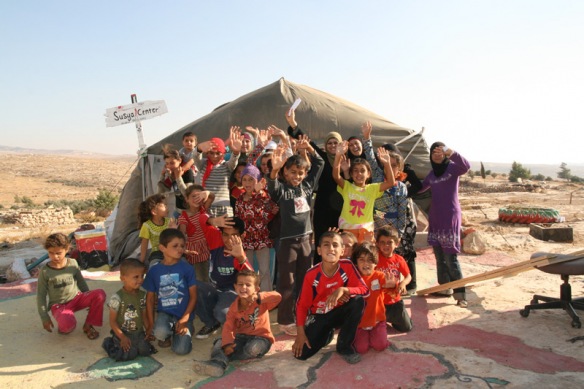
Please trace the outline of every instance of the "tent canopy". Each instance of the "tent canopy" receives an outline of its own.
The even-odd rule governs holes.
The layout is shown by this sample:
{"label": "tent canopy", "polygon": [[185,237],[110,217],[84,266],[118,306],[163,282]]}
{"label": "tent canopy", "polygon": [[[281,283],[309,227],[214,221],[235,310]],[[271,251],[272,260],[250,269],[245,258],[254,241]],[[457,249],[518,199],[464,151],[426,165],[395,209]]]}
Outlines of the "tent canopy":
{"label": "tent canopy", "polygon": [[[113,231],[110,241],[110,252],[115,263],[129,254],[139,245],[137,219],[137,208],[142,199],[156,192],[156,182],[159,176],[163,162],[161,157],[163,144],[171,144],[180,149],[182,142],[182,135],[189,130],[195,134],[200,142],[214,137],[227,138],[231,126],[240,126],[242,129],[249,125],[263,129],[272,124],[285,130],[287,126],[284,114],[298,97],[303,101],[296,110],[296,119],[300,126],[316,143],[321,144],[329,131],[338,131],[344,139],[354,135],[360,136],[362,124],[368,120],[373,125],[372,139],[376,147],[386,143],[395,143],[413,133],[413,130],[401,127],[370,111],[346,100],[306,86],[293,83],[282,78],[275,82],[238,98],[217,108],[210,113],[185,126],[147,148],[147,155],[133,172],[120,197]],[[428,146],[421,135],[412,137],[398,146],[405,157],[414,148],[407,161],[422,178],[430,170]]]}

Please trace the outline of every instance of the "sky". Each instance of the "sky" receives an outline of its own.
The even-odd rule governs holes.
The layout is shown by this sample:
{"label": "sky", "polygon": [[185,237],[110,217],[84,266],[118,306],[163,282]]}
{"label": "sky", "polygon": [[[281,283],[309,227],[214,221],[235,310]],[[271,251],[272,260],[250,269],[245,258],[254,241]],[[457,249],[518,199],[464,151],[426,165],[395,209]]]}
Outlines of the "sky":
{"label": "sky", "polygon": [[105,109],[130,103],[130,95],[135,92],[139,100],[165,100],[169,113],[142,123],[146,144],[151,144],[227,102],[282,78],[318,89],[356,103],[401,126],[417,131],[424,127],[427,142],[441,141],[473,161],[552,164],[584,162],[579,144],[584,138],[581,114],[584,108],[584,1],[495,0],[485,1],[380,0],[260,1],[93,1],[21,1],[0,2],[0,145],[44,149],[70,149],[113,154],[136,154],[139,145],[134,124],[106,128],[104,117]]}

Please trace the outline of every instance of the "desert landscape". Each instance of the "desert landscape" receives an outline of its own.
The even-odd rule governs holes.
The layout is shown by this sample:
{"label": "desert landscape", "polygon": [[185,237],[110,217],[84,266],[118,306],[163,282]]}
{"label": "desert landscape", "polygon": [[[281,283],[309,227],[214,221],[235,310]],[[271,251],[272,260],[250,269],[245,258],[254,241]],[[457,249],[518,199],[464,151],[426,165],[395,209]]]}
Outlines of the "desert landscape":
{"label": "desert landscape", "polygon": [[[541,387],[576,387],[584,385],[584,340],[567,341],[584,335],[584,329],[571,328],[569,316],[560,310],[540,311],[522,319],[518,312],[536,294],[559,296],[560,277],[533,270],[515,276],[481,282],[469,288],[469,309],[457,308],[449,298],[428,298],[415,296],[405,300],[414,320],[414,330],[408,334],[400,334],[390,329],[392,363],[416,364],[412,358],[434,356],[446,373],[417,372],[416,380],[409,381],[398,374],[395,387],[525,387],[537,385]],[[513,185],[500,175],[495,178],[465,177],[460,185],[464,229],[479,232],[487,251],[482,255],[463,254],[460,258],[465,277],[527,260],[534,252],[570,253],[584,248],[584,191],[583,186],[557,180],[536,184]],[[195,375],[190,368],[189,360],[207,358],[211,340],[199,341],[192,354],[176,360],[165,350],[154,356],[163,366],[156,374],[136,381],[108,382],[87,372],[87,367],[104,356],[99,344],[45,333],[40,325],[34,303],[34,290],[20,284],[21,297],[0,297],[0,381],[3,387],[73,387],[81,382],[88,387],[223,387],[232,386],[231,381],[210,381]],[[26,196],[39,206],[47,201],[92,199],[102,187],[118,194],[136,164],[133,157],[67,155],[44,155],[17,153],[0,155],[0,180],[5,183],[0,189],[0,216],[22,205],[14,200]],[[328,387],[315,382],[326,373],[327,362],[336,363],[330,346],[322,358],[303,364],[293,360],[287,352],[293,340],[282,334],[277,334],[277,343],[264,362],[238,365],[230,377],[246,374],[269,375],[271,380],[265,387]],[[529,225],[498,222],[498,209],[507,206],[530,206],[556,209],[565,221],[561,225],[573,229],[573,242],[542,241],[529,235]],[[1,219],[0,224],[0,274],[6,271],[7,264],[16,256],[41,255],[41,240],[52,231],[70,232],[87,220],[80,219],[71,225],[26,228]],[[418,265],[418,289],[433,286],[436,282],[432,251],[420,246]],[[109,295],[120,287],[114,272],[90,277],[90,287],[103,287]],[[60,351],[57,360],[44,354],[37,357],[34,350],[44,349],[40,344],[74,350],[70,355]],[[573,296],[584,296],[584,276],[570,277]],[[349,369],[348,373],[360,385],[366,384],[363,377]],[[363,359],[375,367],[374,354]],[[17,288],[16,284],[4,284],[3,289]],[[460,340],[451,337],[456,333],[465,337]],[[500,344],[500,349],[489,350],[496,343]],[[319,368],[316,376],[308,370]],[[441,331],[451,328],[448,337]],[[530,355],[537,367],[530,366]],[[28,349],[27,353],[19,353],[20,348]],[[92,215],[98,223],[102,218]],[[107,324],[101,331],[107,333]]]}

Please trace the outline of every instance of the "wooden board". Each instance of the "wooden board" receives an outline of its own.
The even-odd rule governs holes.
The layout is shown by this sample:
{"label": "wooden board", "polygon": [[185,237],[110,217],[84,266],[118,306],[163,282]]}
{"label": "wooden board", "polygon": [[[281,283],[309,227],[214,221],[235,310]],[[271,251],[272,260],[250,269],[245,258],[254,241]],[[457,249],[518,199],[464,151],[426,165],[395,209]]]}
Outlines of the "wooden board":
{"label": "wooden board", "polygon": [[[559,263],[570,261],[584,257],[584,250],[580,250],[569,254],[550,254],[539,257],[497,269],[458,280],[417,291],[417,295],[425,295],[445,290],[451,288],[459,288],[474,283],[501,277],[513,276],[522,272],[536,268]],[[563,257],[558,257],[560,255]]]}

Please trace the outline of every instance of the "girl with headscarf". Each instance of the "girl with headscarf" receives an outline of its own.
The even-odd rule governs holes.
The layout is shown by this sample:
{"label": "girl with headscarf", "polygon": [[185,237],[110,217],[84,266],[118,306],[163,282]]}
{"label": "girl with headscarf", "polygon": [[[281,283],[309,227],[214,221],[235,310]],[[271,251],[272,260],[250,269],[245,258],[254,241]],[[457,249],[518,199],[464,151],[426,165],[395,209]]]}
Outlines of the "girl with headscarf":
{"label": "girl with headscarf", "polygon": [[[437,275],[439,284],[443,284],[463,278],[457,255],[461,250],[460,234],[461,230],[461,209],[458,196],[459,177],[467,172],[470,168],[470,163],[461,155],[445,146],[443,142],[436,142],[431,145],[430,152],[430,160],[432,169],[423,181],[422,191],[431,188],[432,196],[429,218],[428,243],[433,247],[437,265]],[[464,287],[454,289],[453,297],[457,300],[457,305],[464,307],[468,306]]]}
{"label": "girl with headscarf", "polygon": [[[238,162],[242,142],[239,127],[231,127],[230,134],[230,139],[231,155],[228,161],[224,160],[226,149],[225,144],[221,138],[212,138],[208,141],[199,143],[195,150],[196,150],[194,161],[202,177],[202,186],[207,190],[215,194],[215,200],[209,210],[209,213],[214,217],[226,214],[233,217],[233,210],[230,205],[229,182],[231,173],[235,168]],[[204,154],[206,158],[201,158]]]}
{"label": "girl with headscarf", "polygon": [[265,183],[258,168],[255,165],[249,164],[242,170],[242,185],[244,190],[239,196],[235,204],[235,216],[240,218],[245,224],[245,233],[243,237],[243,247],[246,251],[246,255],[250,262],[253,262],[254,255],[257,260],[257,266],[256,271],[259,271],[260,277],[260,287],[262,291],[272,291],[272,283],[270,253],[270,249],[273,245],[270,235],[268,224],[274,217],[278,210],[276,205],[270,198],[266,191],[264,191]]}

